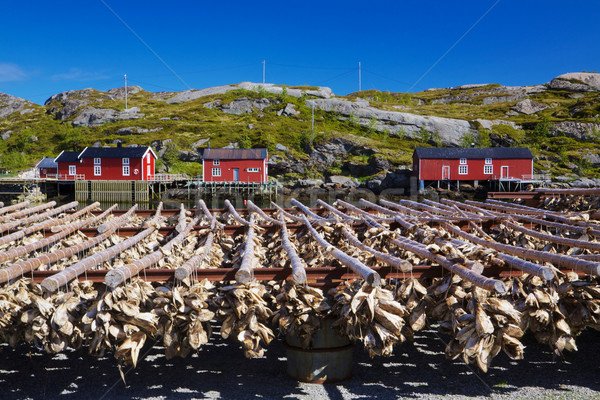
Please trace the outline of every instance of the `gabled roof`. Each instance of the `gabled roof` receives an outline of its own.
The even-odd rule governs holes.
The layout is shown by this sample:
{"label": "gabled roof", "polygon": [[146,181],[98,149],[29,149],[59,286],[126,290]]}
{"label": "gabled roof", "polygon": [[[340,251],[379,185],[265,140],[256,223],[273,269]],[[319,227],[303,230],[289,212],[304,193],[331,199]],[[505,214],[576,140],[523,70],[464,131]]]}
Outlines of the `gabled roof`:
{"label": "gabled roof", "polygon": [[216,159],[223,160],[231,160],[262,159],[267,159],[267,149],[263,148],[251,149],[227,149],[221,148],[219,149],[205,149],[203,155],[203,160],[212,160]]}
{"label": "gabled roof", "polygon": [[149,150],[153,155],[155,159],[157,156],[149,146],[138,146],[136,147],[88,147],[83,150],[79,156],[80,159],[89,158],[143,158]]}
{"label": "gabled roof", "polygon": [[42,168],[51,169],[53,168],[56,169],[58,166],[54,159],[55,158],[45,157],[34,167],[38,168]]}
{"label": "gabled roof", "polygon": [[79,152],[73,151],[62,151],[56,159],[54,160],[56,163],[61,162],[79,162],[79,157],[78,159]]}
{"label": "gabled roof", "polygon": [[447,147],[439,148],[434,148],[416,147],[415,152],[418,158],[423,159],[458,159],[462,158],[473,159],[496,158],[507,159],[532,159],[533,157],[531,151],[526,147],[518,147],[512,148],[504,147],[470,148],[451,148]]}

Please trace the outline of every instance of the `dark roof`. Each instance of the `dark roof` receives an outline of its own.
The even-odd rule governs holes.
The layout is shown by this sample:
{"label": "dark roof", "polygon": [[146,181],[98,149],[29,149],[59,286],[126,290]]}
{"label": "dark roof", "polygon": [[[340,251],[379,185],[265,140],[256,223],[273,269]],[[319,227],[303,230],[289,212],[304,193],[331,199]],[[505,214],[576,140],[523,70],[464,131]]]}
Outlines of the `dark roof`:
{"label": "dark roof", "polygon": [[526,147],[517,147],[513,148],[503,147],[471,148],[450,148],[446,147],[442,148],[434,148],[416,147],[415,152],[420,159],[458,159],[462,158],[473,159],[496,158],[509,159],[532,159],[533,157],[531,151]]}
{"label": "dark roof", "polygon": [[267,159],[267,149],[263,148],[251,149],[225,149],[221,148],[219,149],[205,149],[203,155],[203,160],[226,159]]}
{"label": "dark roof", "polygon": [[64,151],[59,154],[59,155],[54,161],[58,163],[59,162],[78,162],[79,160],[78,156],[80,152],[72,151]]}
{"label": "dark roof", "polygon": [[38,168],[45,168],[49,169],[54,168],[56,169],[58,166],[54,159],[55,158],[45,157],[35,166]]}
{"label": "dark roof", "polygon": [[[83,150],[79,156],[80,159],[87,158],[142,158],[149,149],[149,146],[137,146],[135,147],[88,147]],[[150,150],[156,158],[156,156],[150,148]]]}

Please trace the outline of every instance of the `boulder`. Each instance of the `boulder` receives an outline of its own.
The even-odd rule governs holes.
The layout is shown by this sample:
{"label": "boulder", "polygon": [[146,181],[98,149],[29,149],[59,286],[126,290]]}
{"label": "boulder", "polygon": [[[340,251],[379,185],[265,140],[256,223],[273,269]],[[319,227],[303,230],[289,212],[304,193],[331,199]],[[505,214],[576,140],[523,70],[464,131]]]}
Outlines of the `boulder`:
{"label": "boulder", "polygon": [[596,181],[589,178],[583,177],[581,177],[574,181],[570,182],[570,186],[574,188],[589,188],[596,187],[597,185]]}
{"label": "boulder", "polygon": [[287,151],[288,151],[288,147],[285,146],[279,143],[278,142],[275,146],[275,150],[284,152]]}
{"label": "boulder", "polygon": [[2,140],[8,140],[11,136],[12,131],[11,130],[4,132],[1,136]]}
{"label": "boulder", "polygon": [[381,185],[384,189],[397,188],[410,188],[410,178],[413,171],[404,169],[405,170],[399,170],[387,174],[381,183]]}
{"label": "boulder", "polygon": [[314,149],[309,152],[309,163],[315,168],[322,170],[327,168],[333,164],[336,160],[336,158],[333,154],[324,152]]}
{"label": "boulder", "polygon": [[181,152],[180,150],[178,156],[179,160],[187,162],[193,162],[202,163],[202,155],[195,151],[186,151],[182,150]]}
{"label": "boulder", "polygon": [[192,143],[190,147],[194,149],[202,147],[210,141],[210,138],[204,138],[206,139],[201,139],[193,143]]}
{"label": "boulder", "polygon": [[566,73],[555,78],[550,82],[548,84],[548,88],[556,90],[564,90],[578,92],[583,92],[600,91],[600,74],[596,73]]}
{"label": "boulder", "polygon": [[351,177],[342,176],[338,176],[334,175],[335,176],[330,176],[327,178],[327,182],[330,183],[341,186],[343,186],[349,183],[353,180]]}
{"label": "boulder", "polygon": [[300,111],[295,110],[295,105],[290,103],[287,103],[284,109],[281,110],[277,112],[278,117],[279,116],[294,116],[300,114]]}
{"label": "boulder", "polygon": [[374,174],[375,173],[389,170],[392,166],[392,163],[380,156],[374,156],[369,160],[369,165],[372,169]]}
{"label": "boulder", "polygon": [[529,99],[524,99],[526,100],[521,101],[511,108],[513,110],[517,112],[522,114],[529,115],[534,114],[545,109],[550,108],[547,105],[535,102]]}
{"label": "boulder", "polygon": [[295,187],[298,188],[315,187],[319,187],[324,184],[324,181],[320,179],[312,179],[308,178],[306,179],[299,179],[296,183]]}
{"label": "boulder", "polygon": [[125,128],[121,128],[116,131],[115,134],[123,136],[132,135],[138,135],[141,133],[134,127],[123,127]]}

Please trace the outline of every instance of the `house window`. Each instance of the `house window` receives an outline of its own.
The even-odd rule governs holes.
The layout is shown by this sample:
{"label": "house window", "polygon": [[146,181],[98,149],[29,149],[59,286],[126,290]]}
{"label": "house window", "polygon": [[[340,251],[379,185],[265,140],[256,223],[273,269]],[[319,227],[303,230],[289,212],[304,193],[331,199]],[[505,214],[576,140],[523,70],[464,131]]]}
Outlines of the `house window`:
{"label": "house window", "polygon": [[101,166],[96,165],[95,167],[94,165],[94,176],[100,176],[101,174]]}
{"label": "house window", "polygon": [[221,176],[221,168],[212,168],[212,176],[215,177]]}
{"label": "house window", "polygon": [[459,165],[459,172],[458,170],[459,175],[464,175],[468,174],[468,166],[466,165]]}
{"label": "house window", "polygon": [[76,175],[76,166],[74,165],[69,165],[69,175]]}
{"label": "house window", "polygon": [[129,176],[130,174],[130,167],[128,166],[123,166],[123,176]]}
{"label": "house window", "polygon": [[215,159],[214,161],[213,159],[213,165],[220,165],[220,161],[219,159]]}
{"label": "house window", "polygon": [[101,158],[94,158],[94,165],[100,165],[101,163]]}
{"label": "house window", "polygon": [[247,168],[247,172],[258,172],[261,170],[258,168],[255,167],[251,168]]}
{"label": "house window", "polygon": [[484,174],[493,174],[493,166],[491,165],[484,165]]}
{"label": "house window", "polygon": [[460,158],[460,164],[462,165],[466,165],[467,163],[467,159],[465,158]]}
{"label": "house window", "polygon": [[130,164],[129,159],[130,158],[123,158],[122,160],[122,164],[124,165],[128,165]]}
{"label": "house window", "polygon": [[492,158],[485,158],[485,163],[486,165],[491,164],[492,164]]}

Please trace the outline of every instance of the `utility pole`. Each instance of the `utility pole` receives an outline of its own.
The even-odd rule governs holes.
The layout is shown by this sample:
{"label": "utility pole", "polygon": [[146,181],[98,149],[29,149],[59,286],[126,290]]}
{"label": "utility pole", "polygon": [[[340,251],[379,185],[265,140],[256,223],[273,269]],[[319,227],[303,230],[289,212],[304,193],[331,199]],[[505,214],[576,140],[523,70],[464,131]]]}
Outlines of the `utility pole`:
{"label": "utility pole", "polygon": [[265,72],[266,64],[266,60],[263,60],[262,65],[263,63],[263,73],[262,82],[264,86],[265,83]]}
{"label": "utility pole", "polygon": [[359,93],[361,90],[361,62],[358,62],[358,72],[359,88]]}
{"label": "utility pole", "polygon": [[128,100],[127,97],[128,93],[127,92],[127,76],[125,73],[124,77],[125,87],[124,85],[125,91],[125,109],[126,111],[128,107],[127,104]]}

